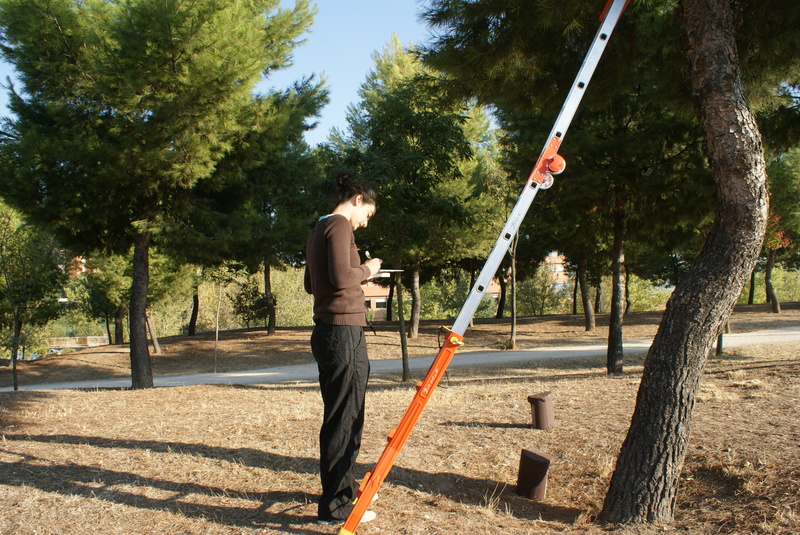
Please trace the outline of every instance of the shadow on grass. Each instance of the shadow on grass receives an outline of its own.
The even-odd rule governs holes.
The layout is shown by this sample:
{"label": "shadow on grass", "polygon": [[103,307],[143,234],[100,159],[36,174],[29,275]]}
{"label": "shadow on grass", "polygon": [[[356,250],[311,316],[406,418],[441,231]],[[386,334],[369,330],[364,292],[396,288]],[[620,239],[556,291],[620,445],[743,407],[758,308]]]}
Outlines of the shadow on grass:
{"label": "shadow on grass", "polygon": [[29,407],[34,410],[42,404],[46,404],[48,400],[54,397],[52,393],[45,391],[10,391],[8,392],[0,392],[0,427],[6,427],[18,424],[22,419],[22,415]]}
{"label": "shadow on grass", "polygon": [[[286,511],[277,514],[266,511],[269,506],[276,503],[304,502],[302,492],[279,492],[243,493],[216,486],[184,482],[177,482],[92,466],[70,463],[53,463],[49,460],[25,455],[24,460],[13,463],[0,463],[0,471],[5,472],[3,479],[6,485],[22,485],[50,493],[58,493],[68,497],[80,496],[84,498],[101,500],[131,507],[176,513],[191,518],[208,519],[223,525],[257,528],[268,527],[287,533],[304,534],[315,534],[320,532],[297,527],[315,521],[316,516],[298,516]],[[237,499],[261,502],[261,506],[256,508],[225,505],[221,502],[213,504],[194,503],[186,498],[192,495],[211,497],[224,497],[226,502]],[[145,493],[127,491],[126,488],[140,489],[147,488]],[[163,494],[164,498],[155,498],[154,494]],[[80,438],[84,444],[92,439]]]}
{"label": "shadow on grass", "polygon": [[[14,453],[23,459],[12,463],[0,463],[0,478],[8,485],[23,485],[44,491],[112,502],[132,507],[178,513],[193,518],[211,519],[216,523],[229,526],[278,529],[285,533],[305,534],[318,533],[302,526],[315,521],[315,516],[294,514],[292,510],[301,508],[318,499],[298,489],[294,492],[279,491],[255,493],[235,491],[218,486],[187,482],[178,482],[93,466],[64,462],[54,463],[48,459]],[[429,472],[395,466],[386,480],[392,484],[433,495],[444,496],[456,502],[487,507],[491,500],[501,497],[505,500],[507,509],[516,517],[537,520],[572,522],[582,513],[582,509],[548,505],[519,498],[508,487],[508,482],[474,478],[447,472]],[[64,445],[77,445],[116,449],[126,449],[204,457],[262,469],[308,474],[318,474],[318,460],[314,458],[293,457],[246,448],[229,448],[183,443],[153,441],[121,440],[71,435],[5,435],[6,441],[28,441]],[[257,508],[215,504],[194,503],[186,498],[192,495],[261,502],[261,506]],[[126,487],[148,487],[155,490],[138,493],[126,491]],[[266,510],[276,504],[288,505],[278,513]],[[358,471],[361,478],[371,467],[359,463]],[[163,498],[152,497],[160,492],[164,494]]]}
{"label": "shadow on grass", "polygon": [[494,423],[476,422],[458,422],[446,421],[448,422],[443,422],[439,425],[446,426],[473,428],[481,428],[504,429],[526,429],[528,430],[533,429],[532,424],[508,423],[500,423],[492,422]]}

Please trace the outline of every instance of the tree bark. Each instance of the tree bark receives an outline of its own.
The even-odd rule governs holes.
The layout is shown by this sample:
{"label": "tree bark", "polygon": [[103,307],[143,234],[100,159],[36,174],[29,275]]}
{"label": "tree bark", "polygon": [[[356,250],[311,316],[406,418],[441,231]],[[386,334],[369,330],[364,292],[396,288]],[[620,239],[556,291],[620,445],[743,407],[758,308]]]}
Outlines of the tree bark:
{"label": "tree bark", "polygon": [[126,312],[126,308],[122,305],[120,305],[117,310],[115,316],[115,321],[114,344],[117,345],[124,345],[124,320]]}
{"label": "tree bark", "polygon": [[198,285],[195,285],[192,297],[192,309],[188,329],[188,336],[195,336],[196,334],[197,323],[199,314],[199,308],[200,304],[199,299],[199,289]]}
{"label": "tree bark", "polygon": [[578,266],[577,279],[580,285],[581,300],[583,305],[585,324],[585,331],[592,332],[596,326],[596,321],[594,311],[591,300],[590,289],[588,283],[588,259],[585,255],[581,255]]}
{"label": "tree bark", "polygon": [[401,347],[402,369],[402,381],[405,382],[410,380],[409,358],[406,338],[404,314],[403,310],[402,285],[400,274],[394,274],[397,299],[398,301],[397,311],[399,322],[399,328]]}
{"label": "tree bark", "polygon": [[[507,291],[508,281],[505,274],[501,274],[498,278],[500,289],[495,317],[497,319],[503,318],[506,301],[506,295]],[[505,267],[501,269],[505,272]]]}
{"label": "tree bark", "polygon": [[146,231],[138,233],[134,240],[133,269],[129,314],[130,334],[130,354],[132,385],[133,389],[152,388],[154,385],[150,357],[148,347],[145,318],[149,277],[149,256],[150,234]]}
{"label": "tree bark", "polygon": [[270,336],[274,335],[276,331],[276,304],[273,292],[272,293],[271,276],[271,267],[266,261],[264,264],[264,284],[267,307],[267,335]]}
{"label": "tree bark", "polygon": [[412,296],[411,323],[409,337],[413,339],[418,337],[421,308],[420,272],[420,267],[417,263],[412,271],[412,277],[411,292]]}
{"label": "tree bark", "polygon": [[189,322],[188,331],[188,336],[196,336],[197,323],[199,315],[199,311],[200,303],[199,294],[200,280],[203,274],[203,267],[198,267],[195,280],[194,280],[192,300],[192,309]]}
{"label": "tree bark", "polygon": [[767,300],[771,305],[772,312],[777,314],[781,312],[780,302],[772,284],[771,277],[777,254],[777,249],[770,249],[768,253],[767,261],[765,269],[765,287],[767,296]]}
{"label": "tree bark", "polygon": [[113,343],[113,338],[110,321],[108,313],[106,313],[105,316],[105,323],[108,341],[110,345]]}
{"label": "tree bark", "polygon": [[148,331],[150,335],[151,342],[153,347],[154,354],[158,355],[162,353],[156,330],[151,317],[148,311],[146,309],[145,314],[145,318]]}
{"label": "tree bark", "polygon": [[625,293],[625,278],[624,269],[625,257],[624,252],[625,230],[625,201],[618,185],[615,189],[614,222],[614,237],[612,251],[612,292],[607,349],[607,373],[612,374],[622,374],[624,354],[623,349],[623,325]]}
{"label": "tree bark", "polygon": [[727,0],[682,0],[681,15],[696,112],[705,133],[711,171],[717,184],[717,201],[715,219],[705,246],[684,280],[679,283],[669,301],[659,329],[647,356],[630,428],[621,450],[601,515],[602,519],[614,523],[668,523],[673,520],[679,478],[689,438],[696,393],[709,352],[724,322],[732,310],[757,260],[765,233],[768,209],[764,158],[759,131],[747,103],[737,57],[731,3]]}
{"label": "tree bark", "polygon": [[755,267],[750,276],[750,287],[749,291],[748,304],[750,305],[754,304],[755,286],[755,280],[756,276],[755,271]]}
{"label": "tree bark", "polygon": [[595,294],[594,311],[595,314],[600,314],[602,310],[602,285],[601,287],[602,282],[599,282],[595,290]]}
{"label": "tree bark", "polygon": [[[395,284],[391,283],[389,286],[389,292],[387,298],[386,306],[385,321],[389,322],[393,321],[393,304],[395,292]],[[392,276],[395,277],[394,273]]]}
{"label": "tree bark", "polygon": [[630,281],[630,274],[626,268],[624,275],[624,300],[625,306],[623,315],[628,315],[632,306],[632,302],[630,296],[630,287],[629,289]]}
{"label": "tree bark", "polygon": [[572,295],[572,315],[577,315],[578,311],[578,302],[579,286],[579,282],[577,276],[576,277],[574,283]]}

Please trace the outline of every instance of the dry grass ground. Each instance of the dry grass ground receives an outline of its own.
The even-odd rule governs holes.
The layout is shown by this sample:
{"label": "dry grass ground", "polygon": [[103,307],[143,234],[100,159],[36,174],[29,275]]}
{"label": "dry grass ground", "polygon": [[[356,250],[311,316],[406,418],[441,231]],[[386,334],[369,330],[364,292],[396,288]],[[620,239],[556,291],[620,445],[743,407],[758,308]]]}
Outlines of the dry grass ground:
{"label": "dry grass ground", "polygon": [[[318,491],[317,432],[322,405],[315,383],[267,386],[195,386],[134,391],[30,391],[0,394],[0,533],[29,534],[325,534],[338,530],[314,524]],[[607,377],[602,359],[580,359],[515,368],[452,369],[435,394],[380,493],[377,521],[359,526],[359,534],[440,534],[463,533],[543,534],[567,533],[600,534],[614,528],[594,523],[634,406],[642,358],[627,358],[625,375]],[[694,423],[673,525],[618,529],[625,534],[686,533],[701,534],[800,533],[800,343],[745,348],[710,360],[694,414]],[[219,371],[308,361],[308,330],[282,330],[272,339],[255,332],[225,333],[219,348]],[[370,469],[413,395],[413,386],[387,376],[375,376],[368,394],[368,421],[359,467],[362,473]],[[105,347],[21,367],[21,383],[62,381],[68,378],[127,375],[127,355]],[[605,329],[584,334],[579,317],[527,318],[520,327],[519,344],[524,348],[578,341],[604,341]],[[204,341],[164,340],[165,354],[154,359],[156,374],[208,371],[213,362],[213,338]],[[552,455],[547,497],[541,503],[518,497],[514,491],[522,447]],[[734,332],[800,324],[800,306],[787,306],[779,317],[760,307],[740,307],[731,319]],[[532,430],[527,394],[552,391],[556,425],[548,430]],[[507,339],[508,323],[486,321],[466,333],[470,350],[497,347]],[[369,336],[373,358],[399,356],[398,335],[390,329]],[[658,314],[638,314],[626,319],[626,339],[644,338],[655,333]],[[434,354],[436,347],[436,326],[427,326],[422,337],[412,342],[411,354]],[[6,385],[8,368],[0,371]]]}

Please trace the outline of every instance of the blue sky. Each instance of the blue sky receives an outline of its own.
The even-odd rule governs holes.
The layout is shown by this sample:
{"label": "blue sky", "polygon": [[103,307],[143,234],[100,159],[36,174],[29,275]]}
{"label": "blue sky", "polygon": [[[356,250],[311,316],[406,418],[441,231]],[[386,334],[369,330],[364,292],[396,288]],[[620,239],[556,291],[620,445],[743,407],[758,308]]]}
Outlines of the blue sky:
{"label": "blue sky", "polygon": [[[429,35],[426,26],[418,20],[424,1],[420,0],[311,0],[317,7],[317,14],[304,45],[295,49],[294,64],[291,68],[274,73],[266,83],[267,87],[286,88],[294,81],[312,74],[323,75],[328,85],[330,102],[323,110],[317,128],[306,135],[306,140],[312,145],[325,141],[332,127],[346,128],[346,110],[349,104],[358,101],[357,91],[373,66],[372,53],[382,50],[395,32],[404,45],[423,41]],[[7,90],[1,89],[0,94],[0,114],[6,115]],[[6,77],[13,72],[8,65],[0,62],[0,77],[5,85]],[[281,6],[286,7],[294,6],[294,0],[281,0]]]}
{"label": "blue sky", "polygon": [[[323,75],[328,83],[330,102],[322,111],[322,116],[316,129],[305,136],[311,145],[324,141],[332,127],[346,128],[345,116],[348,105],[359,100],[357,91],[374,65],[372,57],[374,52],[383,50],[395,31],[403,45],[422,42],[428,35],[427,27],[417,19],[424,3],[419,0],[316,0],[317,14],[310,33],[306,35],[307,43],[294,51],[294,67],[275,74],[269,82],[276,87],[286,87],[294,80],[313,73]],[[293,1],[282,0],[282,6],[294,5]]]}

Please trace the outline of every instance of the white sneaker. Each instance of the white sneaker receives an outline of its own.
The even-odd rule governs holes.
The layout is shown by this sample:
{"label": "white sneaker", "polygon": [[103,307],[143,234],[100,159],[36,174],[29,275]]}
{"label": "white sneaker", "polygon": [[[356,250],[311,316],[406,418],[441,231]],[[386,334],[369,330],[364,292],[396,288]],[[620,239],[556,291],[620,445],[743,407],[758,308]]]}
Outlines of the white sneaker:
{"label": "white sneaker", "polygon": [[[325,525],[338,525],[343,524],[346,520],[332,519],[318,519],[316,524]],[[368,510],[363,513],[360,523],[364,523],[372,521],[376,519],[377,515],[374,511]]]}
{"label": "white sneaker", "polygon": [[374,511],[370,510],[366,510],[361,519],[361,522],[364,523],[372,521],[376,519],[377,515]]}

